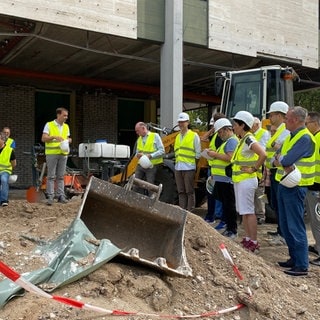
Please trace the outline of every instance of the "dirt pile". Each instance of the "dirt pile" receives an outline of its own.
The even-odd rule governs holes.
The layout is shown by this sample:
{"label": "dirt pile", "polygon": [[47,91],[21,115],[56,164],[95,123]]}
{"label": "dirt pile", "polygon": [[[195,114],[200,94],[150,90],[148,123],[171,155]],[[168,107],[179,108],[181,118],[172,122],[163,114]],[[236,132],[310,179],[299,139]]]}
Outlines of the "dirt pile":
{"label": "dirt pile", "polygon": [[[261,243],[260,255],[256,255],[243,250],[238,243],[241,239],[241,226],[239,238],[234,242],[223,237],[200,217],[203,212],[199,211],[199,215],[189,214],[185,231],[185,244],[187,259],[193,271],[193,277],[187,278],[171,277],[141,266],[115,259],[84,278],[57,290],[52,294],[78,299],[83,302],[110,310],[122,310],[147,314],[196,315],[217,310],[222,310],[244,302],[245,308],[215,317],[221,319],[320,319],[320,290],[319,282],[320,268],[311,266],[309,276],[296,278],[285,275],[276,265],[276,261],[287,259],[287,246],[270,246],[266,236],[266,231],[275,226],[265,225],[259,226],[259,236]],[[20,273],[34,270],[44,266],[44,261],[32,253],[34,248],[41,242],[56,239],[61,232],[68,227],[77,214],[82,199],[77,198],[65,205],[57,204],[48,208],[44,203],[30,204],[23,200],[12,200],[7,208],[0,208],[1,225],[0,230],[0,259]],[[28,293],[10,300],[0,311],[0,320],[84,319],[105,319],[109,317],[86,311],[72,308],[63,304]],[[237,278],[230,265],[223,256],[218,246],[223,242],[243,276],[243,281]],[[153,317],[143,315],[129,316],[125,319],[149,319]],[[248,288],[252,291],[253,297],[249,297]]]}

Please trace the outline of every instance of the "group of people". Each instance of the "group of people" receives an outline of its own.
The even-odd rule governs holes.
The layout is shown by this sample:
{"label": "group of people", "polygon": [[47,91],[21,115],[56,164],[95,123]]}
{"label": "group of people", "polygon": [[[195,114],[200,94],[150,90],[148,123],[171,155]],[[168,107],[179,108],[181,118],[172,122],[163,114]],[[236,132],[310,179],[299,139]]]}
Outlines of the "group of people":
{"label": "group of people", "polygon": [[240,214],[245,232],[245,236],[241,243],[247,250],[254,251],[260,248],[257,239],[257,220],[255,215],[254,196],[258,186],[258,175],[260,175],[261,168],[266,158],[266,153],[263,147],[259,143],[251,131],[255,120],[253,116],[247,111],[240,111],[232,119],[233,123],[228,119],[224,117],[219,119],[214,122],[214,135],[216,135],[222,140],[222,144],[215,150],[211,148],[211,142],[206,152],[210,158],[209,162],[211,170],[211,175],[210,179],[214,180],[213,197],[222,203],[223,217],[226,227],[222,234],[227,237],[233,239],[237,237],[237,215]]}
{"label": "group of people", "polygon": [[[195,198],[194,181],[196,169],[196,161],[200,158],[201,148],[201,142],[197,133],[189,129],[189,125],[190,119],[187,113],[181,112],[178,117],[177,122],[180,130],[175,139],[174,147],[175,159],[175,179],[177,187],[180,207],[189,211],[195,210]],[[146,124],[142,122],[138,122],[135,126],[135,130],[138,136],[135,149],[135,155],[139,160],[135,173],[136,178],[145,180],[150,183],[154,184],[158,167],[163,163],[163,159],[165,152],[161,137],[156,133],[149,131]],[[146,166],[141,163],[142,156],[148,157],[150,161],[150,166]]]}
{"label": "group of people", "polygon": [[[267,174],[270,180],[270,204],[277,217],[277,229],[269,234],[273,236],[282,238],[288,247],[289,257],[288,261],[280,261],[279,266],[283,267],[286,274],[294,276],[307,275],[309,262],[308,256],[308,251],[320,254],[320,213],[319,194],[320,178],[319,174],[320,132],[320,114],[316,112],[310,112],[299,106],[290,108],[285,102],[277,101],[271,104],[268,114],[270,121],[270,130],[262,129],[260,120],[252,116],[249,112],[239,111],[231,121],[225,118],[214,121],[213,140],[217,134],[223,142],[218,148],[212,148],[211,142],[207,153],[212,159],[209,163],[211,167],[211,177],[215,182],[213,190],[213,197],[222,202],[223,214],[226,224],[226,230],[221,234],[234,239],[237,235],[237,213],[241,216],[245,235],[241,242],[243,247],[253,252],[259,249],[259,244],[257,240],[257,225],[260,220],[264,221],[265,216],[264,206],[261,200],[264,194],[264,180]],[[311,229],[315,240],[315,246],[308,246],[305,222],[305,205],[309,209]],[[320,258],[309,261],[315,265],[320,266]]]}
{"label": "group of people", "polygon": [[[269,130],[263,129],[260,120],[247,111],[239,111],[230,121],[222,114],[218,114],[212,121],[212,128],[201,139],[211,138],[208,149],[204,149],[210,168],[210,178],[212,182],[212,197],[208,197],[208,210],[214,211],[214,200],[222,203],[223,219],[225,223],[225,229],[222,234],[232,239],[237,238],[237,219],[239,214],[245,231],[241,244],[245,249],[254,252],[260,248],[257,236],[257,224],[265,220],[265,208],[261,199],[265,192],[265,182],[266,175],[270,180],[270,204],[277,217],[277,230],[269,233],[276,237],[281,237],[288,247],[289,257],[288,261],[280,261],[279,266],[283,267],[286,274],[293,276],[307,275],[309,266],[308,251],[320,254],[320,207],[319,200],[320,172],[319,168],[320,152],[320,114],[308,111],[300,106],[290,108],[284,101],[276,101],[270,105],[268,116],[270,123]],[[197,133],[189,129],[189,117],[187,113],[181,112],[177,120],[180,130],[175,139],[174,147],[175,159],[175,177],[179,198],[179,206],[191,212],[195,206],[194,180],[197,162],[201,155],[201,140]],[[135,155],[139,158],[146,154],[152,163],[152,173],[138,165],[136,173],[142,178],[153,184],[158,164],[163,162],[164,149],[159,135],[148,130],[146,124],[139,122],[136,126],[136,132],[139,136]],[[308,246],[305,222],[304,223],[306,199],[309,206],[311,227],[315,241],[315,246]],[[320,257],[309,262],[320,267]],[[208,213],[206,219],[214,220],[214,213]]]}
{"label": "group of people", "polygon": [[[244,236],[241,243],[244,248],[253,252],[259,249],[257,234],[257,226],[259,219],[264,219],[264,207],[260,201],[265,191],[263,182],[267,172],[270,182],[270,203],[278,219],[277,230],[270,234],[283,238],[288,247],[289,259],[279,264],[289,276],[307,275],[309,266],[308,252],[320,253],[320,130],[320,113],[310,112],[299,106],[290,108],[285,102],[276,101],[269,107],[270,131],[263,129],[260,120],[247,111],[240,111],[230,120],[218,113],[212,121],[213,127],[201,139],[211,137],[209,148],[204,150],[210,167],[210,178],[214,184],[212,198],[208,198],[208,210],[214,210],[214,201],[218,201],[222,204],[223,217],[226,227],[222,234],[232,239],[237,237],[237,218],[239,213],[244,229]],[[47,123],[43,129],[42,140],[45,144],[45,149],[47,168],[47,204],[52,205],[56,197],[61,204],[67,202],[64,190],[64,177],[71,140],[69,127],[66,123],[68,110],[60,107],[56,111],[56,119]],[[180,131],[176,136],[174,145],[175,165],[175,179],[177,187],[180,207],[192,212],[195,207],[195,198],[194,181],[197,162],[201,155],[201,140],[197,133],[189,129],[190,118],[187,113],[181,112],[177,120]],[[149,131],[145,122],[138,122],[134,128],[138,136],[135,155],[139,160],[135,173],[136,177],[154,184],[158,167],[162,164],[165,151],[160,135]],[[0,177],[1,181],[0,198],[2,207],[8,205],[9,177],[16,165],[15,142],[10,136],[10,129],[6,126],[0,134]],[[305,203],[309,209],[311,228],[315,241],[315,246],[308,246],[306,230],[304,219],[305,213]],[[320,256],[309,263],[320,266]],[[150,165],[143,165],[142,159],[149,161]],[[210,219],[215,218],[212,212]]]}

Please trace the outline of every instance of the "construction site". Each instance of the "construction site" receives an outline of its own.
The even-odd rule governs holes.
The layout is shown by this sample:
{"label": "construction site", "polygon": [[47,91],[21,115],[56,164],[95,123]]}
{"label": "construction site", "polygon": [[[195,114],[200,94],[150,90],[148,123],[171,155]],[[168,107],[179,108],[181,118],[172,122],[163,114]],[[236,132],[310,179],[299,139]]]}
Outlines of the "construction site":
{"label": "construction site", "polygon": [[[0,10],[0,70],[1,128],[9,127],[16,144],[17,165],[14,172],[17,179],[10,187],[8,207],[0,207],[0,320],[99,319],[118,317],[129,319],[173,318],[264,319],[318,319],[320,315],[319,267],[311,265],[307,276],[295,278],[285,275],[276,262],[288,259],[288,249],[285,243],[274,243],[267,232],[276,229],[274,216],[258,227],[259,250],[254,253],[244,249],[240,243],[244,231],[239,217],[238,237],[231,241],[215,229],[216,222],[208,223],[203,220],[208,210],[206,185],[209,166],[205,156],[198,161],[194,180],[196,207],[192,212],[179,208],[174,172],[174,142],[179,130],[176,119],[181,111],[205,110],[205,116],[198,120],[206,125],[205,130],[194,129],[201,137],[209,128],[210,117],[220,110],[230,119],[239,111],[247,111],[261,120],[264,128],[271,129],[267,117],[271,102],[281,100],[293,107],[295,93],[318,89],[320,85],[319,60],[319,4],[311,0],[282,0],[270,5],[269,1],[241,3],[216,0],[199,1],[191,0],[127,0],[89,1],[3,1]],[[54,200],[52,206],[46,206],[47,168],[44,144],[41,140],[44,124],[54,119],[57,107],[65,107],[69,112],[68,122],[72,139],[64,180],[67,203],[63,204]],[[150,131],[160,134],[165,150],[164,161],[153,185],[135,178],[134,174],[137,166],[135,124],[142,120]],[[307,214],[305,218],[309,244],[314,244]],[[149,190],[146,195],[133,191],[136,185]],[[201,150],[208,148],[209,141],[201,141]]]}

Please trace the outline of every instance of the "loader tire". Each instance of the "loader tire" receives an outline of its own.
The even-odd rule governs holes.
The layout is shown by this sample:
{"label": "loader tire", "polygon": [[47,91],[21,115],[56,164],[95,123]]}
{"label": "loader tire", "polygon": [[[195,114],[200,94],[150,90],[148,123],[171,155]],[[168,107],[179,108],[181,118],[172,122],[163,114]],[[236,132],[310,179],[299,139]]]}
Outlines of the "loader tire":
{"label": "loader tire", "polygon": [[265,207],[265,222],[268,223],[277,223],[277,217],[275,211],[271,208],[269,204],[266,204]]}
{"label": "loader tire", "polygon": [[196,207],[197,208],[202,206],[207,200],[207,193],[205,183],[198,183],[198,188],[195,189]]}
{"label": "loader tire", "polygon": [[156,178],[156,185],[162,184],[162,192],[159,200],[166,203],[170,204],[174,204],[177,205],[178,203],[178,195],[174,174],[169,168],[165,166],[161,166],[158,170]]}

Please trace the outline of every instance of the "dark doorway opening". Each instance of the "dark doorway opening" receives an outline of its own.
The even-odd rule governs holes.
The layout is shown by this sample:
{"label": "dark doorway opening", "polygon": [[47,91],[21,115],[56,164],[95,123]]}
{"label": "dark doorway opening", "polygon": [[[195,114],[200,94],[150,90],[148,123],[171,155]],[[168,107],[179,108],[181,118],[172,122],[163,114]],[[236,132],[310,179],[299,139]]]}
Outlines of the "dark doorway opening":
{"label": "dark doorway opening", "polygon": [[44,126],[45,126],[46,122],[54,120],[56,117],[56,109],[59,107],[64,107],[70,111],[70,93],[59,93],[55,92],[37,91],[35,97],[35,144],[41,143],[41,138]]}

